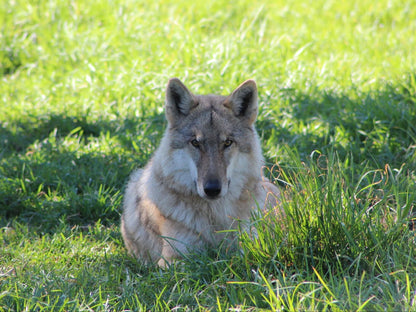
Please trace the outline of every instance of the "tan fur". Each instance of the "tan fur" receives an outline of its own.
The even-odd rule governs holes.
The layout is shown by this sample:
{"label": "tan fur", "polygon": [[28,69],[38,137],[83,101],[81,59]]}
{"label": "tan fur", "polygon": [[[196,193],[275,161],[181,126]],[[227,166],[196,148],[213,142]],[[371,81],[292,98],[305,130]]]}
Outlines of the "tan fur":
{"label": "tan fur", "polygon": [[251,80],[244,82],[229,97],[214,95],[193,95],[178,78],[174,78],[169,81],[167,88],[165,109],[168,126],[159,147],[146,167],[133,173],[127,187],[124,199],[124,211],[122,216],[121,229],[127,249],[140,260],[156,262],[162,266],[190,251],[219,243],[226,235],[224,231],[235,228],[240,220],[248,220],[253,209],[258,204],[261,208],[278,205],[279,189],[262,177],[263,160],[259,139],[254,127],[254,122],[257,115],[257,90],[255,82]]}

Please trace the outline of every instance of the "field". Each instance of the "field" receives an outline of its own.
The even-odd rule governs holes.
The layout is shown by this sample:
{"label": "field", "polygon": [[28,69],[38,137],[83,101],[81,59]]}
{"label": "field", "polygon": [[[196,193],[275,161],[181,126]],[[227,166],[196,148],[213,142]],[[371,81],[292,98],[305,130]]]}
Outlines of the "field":
{"label": "field", "polygon": [[[284,311],[416,311],[416,233],[413,222],[416,211],[416,0],[306,1],[214,1],[124,0],[118,1],[0,0],[0,311],[104,311],[141,310],[254,311],[262,309]],[[272,216],[255,216],[252,222],[259,232],[259,239],[253,240],[240,233],[241,251],[230,251],[220,246],[205,253],[192,255],[164,270],[138,262],[127,254],[119,230],[123,191],[130,172],[148,161],[160,140],[166,125],[163,108],[165,86],[170,77],[180,77],[194,93],[228,93],[247,78],[256,79],[259,90],[260,111],[256,126],[260,135],[267,164],[267,174],[284,188],[287,198],[282,204],[286,217],[284,229]]]}

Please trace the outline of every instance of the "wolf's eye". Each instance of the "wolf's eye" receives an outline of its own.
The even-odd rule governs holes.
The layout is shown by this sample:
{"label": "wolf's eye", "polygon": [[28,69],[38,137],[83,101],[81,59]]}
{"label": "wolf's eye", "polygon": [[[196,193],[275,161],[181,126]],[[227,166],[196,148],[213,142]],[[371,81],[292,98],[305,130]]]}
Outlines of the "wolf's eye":
{"label": "wolf's eye", "polygon": [[229,139],[226,139],[224,142],[224,147],[230,147],[233,143],[233,141]]}
{"label": "wolf's eye", "polygon": [[195,147],[195,148],[199,148],[200,146],[200,142],[196,139],[194,139],[190,141],[191,145]]}

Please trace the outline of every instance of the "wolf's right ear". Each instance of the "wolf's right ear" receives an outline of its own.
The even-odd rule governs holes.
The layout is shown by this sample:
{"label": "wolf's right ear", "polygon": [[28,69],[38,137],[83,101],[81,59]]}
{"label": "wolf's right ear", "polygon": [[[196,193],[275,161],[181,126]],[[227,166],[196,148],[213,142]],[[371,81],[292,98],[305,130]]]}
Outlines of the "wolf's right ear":
{"label": "wolf's right ear", "polygon": [[166,91],[166,96],[165,109],[166,117],[169,123],[173,123],[182,116],[187,116],[195,104],[194,98],[192,94],[182,82],[177,78],[171,78],[168,83]]}
{"label": "wolf's right ear", "polygon": [[250,124],[254,123],[257,116],[258,106],[257,102],[258,100],[257,86],[254,80],[247,80],[234,90],[224,103],[225,106],[232,110],[235,115],[236,116],[245,120]]}

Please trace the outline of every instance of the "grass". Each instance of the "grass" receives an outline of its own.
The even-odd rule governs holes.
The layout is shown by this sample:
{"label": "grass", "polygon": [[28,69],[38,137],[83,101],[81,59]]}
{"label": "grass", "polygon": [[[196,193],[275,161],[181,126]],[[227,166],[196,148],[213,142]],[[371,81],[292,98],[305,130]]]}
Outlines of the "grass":
{"label": "grass", "polygon": [[[416,310],[416,238],[412,223],[416,200],[416,35],[415,1],[279,1],[260,2],[243,0],[233,4],[223,1],[90,1],[4,1],[0,2],[0,102],[0,311],[29,311],[214,310],[270,310],[389,311]],[[163,111],[164,90],[168,77],[180,76],[194,93],[228,93],[245,79],[254,78],[258,83],[261,107],[257,125],[271,177],[291,184],[286,190],[292,198],[282,203],[287,216],[282,227],[274,214],[254,216],[253,224],[260,234],[254,241],[244,233],[240,235],[241,251],[230,251],[220,246],[203,254],[193,255],[165,270],[141,264],[127,255],[119,231],[119,221],[124,186],[130,171],[146,163],[160,140],[165,126]]]}

